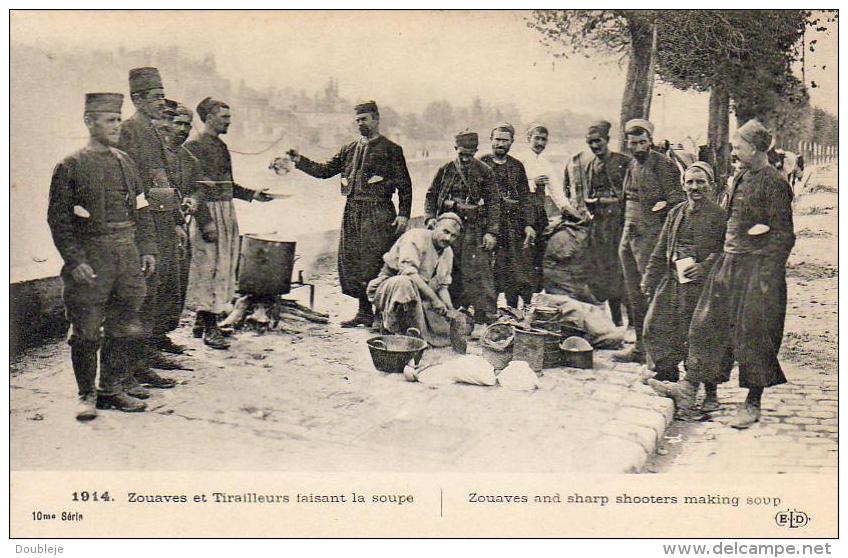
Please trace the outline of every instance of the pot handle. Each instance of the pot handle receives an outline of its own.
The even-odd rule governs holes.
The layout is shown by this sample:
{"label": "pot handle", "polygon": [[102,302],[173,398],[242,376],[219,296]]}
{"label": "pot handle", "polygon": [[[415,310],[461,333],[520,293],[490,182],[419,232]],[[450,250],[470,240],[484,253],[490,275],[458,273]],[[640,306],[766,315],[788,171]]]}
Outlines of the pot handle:
{"label": "pot handle", "polygon": [[422,339],[423,337],[421,333],[418,329],[414,327],[411,327],[407,329],[407,335],[417,338]]}
{"label": "pot handle", "polygon": [[383,340],[379,339],[375,339],[370,342],[372,346],[385,350],[387,349],[387,345],[386,344]]}

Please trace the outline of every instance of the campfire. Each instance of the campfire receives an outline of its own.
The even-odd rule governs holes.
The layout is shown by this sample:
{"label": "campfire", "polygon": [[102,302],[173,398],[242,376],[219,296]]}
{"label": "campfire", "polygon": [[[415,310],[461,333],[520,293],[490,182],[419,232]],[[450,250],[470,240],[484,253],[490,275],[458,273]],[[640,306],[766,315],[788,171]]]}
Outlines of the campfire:
{"label": "campfire", "polygon": [[231,313],[218,326],[222,328],[247,329],[259,332],[276,331],[287,333],[293,333],[301,331],[301,326],[309,323],[324,324],[329,323],[329,315],[312,309],[301,304],[294,300],[277,295],[256,295],[248,294],[238,298]]}

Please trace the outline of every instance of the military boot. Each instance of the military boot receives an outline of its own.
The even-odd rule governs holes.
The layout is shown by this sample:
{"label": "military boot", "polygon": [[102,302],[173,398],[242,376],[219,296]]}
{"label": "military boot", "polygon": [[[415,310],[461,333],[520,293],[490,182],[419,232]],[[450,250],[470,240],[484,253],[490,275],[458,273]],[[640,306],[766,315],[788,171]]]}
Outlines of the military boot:
{"label": "military boot", "polygon": [[76,412],[76,419],[80,421],[87,421],[95,419],[97,416],[97,395],[93,391],[79,396],[78,404]]}
{"label": "military boot", "polygon": [[98,394],[96,404],[97,408],[105,410],[110,409],[114,409],[125,412],[142,412],[146,410],[146,404],[121,393],[109,395],[103,394]]}
{"label": "military boot", "polygon": [[703,414],[696,409],[695,402],[695,398],[697,391],[697,384],[693,384],[685,380],[674,382],[660,382],[654,379],[650,379],[647,384],[659,395],[670,398],[675,402],[676,410],[675,417],[680,420],[687,422],[694,422],[703,420]]}
{"label": "military boot", "polygon": [[729,425],[736,429],[747,429],[755,423],[759,421],[761,412],[760,407],[747,402],[741,404],[735,416],[730,420]]}
{"label": "military boot", "polygon": [[146,410],[146,405],[127,396],[124,392],[124,384],[127,380],[128,375],[132,374],[131,363],[135,357],[132,348],[132,341],[107,338],[104,342],[101,351],[100,359],[101,365],[100,388],[96,401],[96,409],[115,409],[127,412],[140,412]]}
{"label": "military boot", "polygon": [[74,341],[71,346],[72,365],[78,386],[79,400],[75,419],[82,421],[92,420],[97,417],[95,382],[97,371],[97,344],[89,341]]}

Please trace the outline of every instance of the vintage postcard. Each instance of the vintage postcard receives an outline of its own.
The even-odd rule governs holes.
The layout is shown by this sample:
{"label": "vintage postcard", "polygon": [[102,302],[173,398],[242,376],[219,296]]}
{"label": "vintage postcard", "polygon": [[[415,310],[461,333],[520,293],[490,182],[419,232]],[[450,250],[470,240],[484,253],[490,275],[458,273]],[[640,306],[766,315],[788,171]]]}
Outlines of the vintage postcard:
{"label": "vintage postcard", "polygon": [[577,10],[506,11],[10,11],[10,537],[21,539],[152,538],[380,537],[707,538],[712,554],[754,554],[737,539],[791,539],[796,554],[826,554],[807,540],[838,537],[837,235],[838,231],[837,10]]}

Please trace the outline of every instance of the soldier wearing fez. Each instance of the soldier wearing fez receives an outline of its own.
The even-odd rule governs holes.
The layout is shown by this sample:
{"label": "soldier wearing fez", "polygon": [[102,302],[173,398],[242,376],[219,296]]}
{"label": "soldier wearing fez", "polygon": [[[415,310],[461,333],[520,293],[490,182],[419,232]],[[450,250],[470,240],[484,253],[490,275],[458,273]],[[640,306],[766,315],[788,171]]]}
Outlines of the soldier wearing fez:
{"label": "soldier wearing fez", "polygon": [[179,364],[165,357],[160,351],[183,355],[184,348],[173,343],[166,334],[177,328],[182,310],[180,276],[180,245],[188,242],[179,212],[178,194],[168,178],[165,139],[162,126],[166,105],[161,78],[156,68],[145,67],[129,70],[129,84],[132,101],[136,108],[136,113],[121,125],[119,147],[127,153],[137,165],[153,219],[159,259],[156,273],[148,279],[148,294],[141,310],[141,318],[147,338],[142,347],[136,377],[142,376],[141,381],[155,387],[165,388],[174,386],[174,380],[161,377],[149,370],[148,366],[167,369],[182,368]]}
{"label": "soldier wearing fez", "polygon": [[624,202],[624,224],[619,246],[619,255],[623,273],[625,290],[629,301],[630,321],[636,331],[636,344],[629,349],[613,354],[613,361],[645,363],[645,353],[642,339],[644,318],[647,308],[647,303],[641,290],[641,280],[658,239],[669,210],[684,201],[685,197],[680,186],[680,173],[676,165],[667,157],[652,149],[654,125],[645,119],[632,119],[625,124],[625,131],[628,147],[633,157],[628,165],[623,184]]}
{"label": "soldier wearing fez", "polygon": [[479,139],[477,133],[465,130],[455,136],[455,147],[458,157],[439,168],[426,195],[425,208],[427,223],[431,228],[435,225],[437,217],[446,212],[456,213],[462,220],[462,231],[459,237],[453,244],[454,260],[450,295],[454,307],[474,308],[474,321],[478,324],[487,324],[496,318],[497,292],[495,288],[492,264],[492,254],[497,246],[501,223],[500,210],[500,197],[494,173],[486,164],[474,157],[478,149]]}
{"label": "soldier wearing fez", "polygon": [[[125,383],[142,329],[138,313],[146,294],[145,277],[155,273],[157,249],[148,205],[136,166],[127,154],[113,147],[118,142],[123,95],[115,93],[86,94],[84,120],[91,136],[87,145],[58,164],[54,170],[50,188],[48,220],[54,242],[64,261],[62,272],[64,305],[71,325],[69,341],[80,401],[76,419],[89,421],[97,416],[97,408],[136,412],[146,409],[144,404],[128,396]],[[95,391],[99,348],[100,352],[99,390]]]}
{"label": "soldier wearing fez", "polygon": [[[292,149],[287,152],[295,167],[316,178],[329,178],[341,174],[341,192],[347,199],[342,220],[338,257],[338,266],[342,293],[358,299],[359,307],[355,318],[341,323],[342,327],[373,326],[374,313],[366,291],[367,284],[379,274],[384,263],[382,257],[406,229],[412,206],[412,185],[402,148],[379,133],[380,117],[375,101],[368,101],[355,106],[355,119],[361,138],[346,145],[329,161],[322,163],[314,162]],[[397,213],[391,199],[396,190],[399,202]]]}

